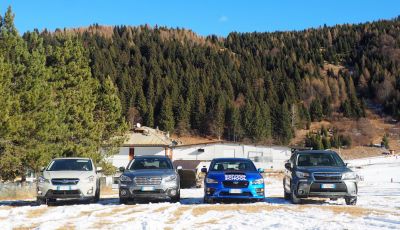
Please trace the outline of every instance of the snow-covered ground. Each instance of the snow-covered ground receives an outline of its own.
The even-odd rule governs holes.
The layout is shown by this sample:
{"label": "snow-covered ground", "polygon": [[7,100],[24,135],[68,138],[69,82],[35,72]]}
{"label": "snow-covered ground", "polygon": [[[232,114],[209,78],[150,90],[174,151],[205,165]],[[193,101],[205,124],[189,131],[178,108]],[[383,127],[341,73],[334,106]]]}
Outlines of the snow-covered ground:
{"label": "snow-covered ground", "polygon": [[202,189],[185,189],[181,191],[182,199],[180,203],[157,203],[130,205],[119,205],[117,197],[104,198],[97,204],[82,204],[64,203],[58,206],[35,206],[33,201],[0,202],[0,229],[26,228],[41,229],[194,229],[335,229],[400,229],[400,159],[392,156],[354,160],[349,162],[364,179],[359,184],[359,197],[357,206],[346,206],[343,200],[334,201],[324,200],[316,200],[308,201],[302,205],[293,205],[282,198],[282,183],[280,179],[274,178],[266,178],[267,190],[265,202],[250,204],[218,204],[212,205],[202,204]]}

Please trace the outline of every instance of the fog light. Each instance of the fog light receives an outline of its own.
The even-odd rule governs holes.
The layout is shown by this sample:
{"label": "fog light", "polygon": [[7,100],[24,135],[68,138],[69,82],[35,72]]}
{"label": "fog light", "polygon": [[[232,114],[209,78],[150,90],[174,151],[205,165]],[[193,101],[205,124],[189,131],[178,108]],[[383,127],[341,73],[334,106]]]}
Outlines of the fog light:
{"label": "fog light", "polygon": [[38,190],[37,192],[40,196],[42,193],[42,191]]}
{"label": "fog light", "polygon": [[127,191],[125,190],[121,190],[121,192],[120,192],[122,196],[126,196],[127,195]]}
{"label": "fog light", "polygon": [[173,197],[174,196],[176,195],[176,190],[171,190],[170,193]]}
{"label": "fog light", "polygon": [[88,193],[86,194],[90,194],[89,195],[93,193],[93,188],[92,188],[86,192]]}

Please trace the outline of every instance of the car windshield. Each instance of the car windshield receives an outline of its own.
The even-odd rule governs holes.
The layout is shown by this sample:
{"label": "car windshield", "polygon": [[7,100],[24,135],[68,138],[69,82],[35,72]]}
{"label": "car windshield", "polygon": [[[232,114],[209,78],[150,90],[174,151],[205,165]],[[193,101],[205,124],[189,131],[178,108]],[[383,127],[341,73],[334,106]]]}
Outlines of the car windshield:
{"label": "car windshield", "polygon": [[298,155],[297,164],[299,167],[312,166],[323,166],[340,167],[344,166],[344,162],[342,160],[337,154],[333,153],[302,153]]}
{"label": "car windshield", "polygon": [[163,158],[145,158],[141,159],[135,159],[132,163],[129,169],[131,170],[135,170],[154,169],[173,169],[173,167],[170,161],[170,160]]}
{"label": "car windshield", "polygon": [[257,171],[255,166],[254,165],[251,161],[237,160],[219,160],[213,162],[210,167],[210,171]]}
{"label": "car windshield", "polygon": [[92,165],[91,160],[87,159],[57,159],[52,162],[49,166],[47,170],[48,171],[92,171]]}

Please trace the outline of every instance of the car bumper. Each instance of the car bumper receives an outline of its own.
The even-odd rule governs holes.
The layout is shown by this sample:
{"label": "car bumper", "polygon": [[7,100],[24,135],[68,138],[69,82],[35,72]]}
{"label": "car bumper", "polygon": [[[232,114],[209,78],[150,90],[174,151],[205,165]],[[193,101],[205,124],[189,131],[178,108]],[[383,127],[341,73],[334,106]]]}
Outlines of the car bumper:
{"label": "car bumper", "polygon": [[74,185],[54,185],[50,183],[41,183],[37,185],[37,197],[44,199],[81,199],[94,198],[97,187],[95,182],[91,183],[85,183]]}
{"label": "car bumper", "polygon": [[[265,191],[264,184],[256,185],[249,185],[248,187],[244,188],[228,188],[219,183],[220,184],[205,184],[204,195],[205,198],[220,199],[247,199],[251,200],[255,199],[257,200],[266,198],[265,197]],[[240,189],[240,193],[236,193],[239,191],[235,191],[235,189]]]}
{"label": "car bumper", "polygon": [[127,184],[119,183],[119,197],[121,198],[132,199],[136,198],[141,199],[155,199],[153,200],[160,199],[171,199],[175,197],[180,193],[178,183],[175,182],[171,183],[165,183],[157,185],[145,185]]}
{"label": "car bumper", "polygon": [[[302,198],[312,197],[333,198],[352,197],[357,196],[358,190],[357,181],[353,180],[334,181],[323,181],[299,180],[296,185],[295,189],[297,197]],[[324,188],[324,185],[335,186],[332,188]]]}

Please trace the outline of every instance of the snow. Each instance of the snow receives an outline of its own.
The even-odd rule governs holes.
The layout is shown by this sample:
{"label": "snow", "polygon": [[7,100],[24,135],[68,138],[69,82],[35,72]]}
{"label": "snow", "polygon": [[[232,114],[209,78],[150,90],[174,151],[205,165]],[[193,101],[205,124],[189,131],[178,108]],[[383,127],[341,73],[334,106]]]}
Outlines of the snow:
{"label": "snow", "polygon": [[389,156],[348,161],[357,173],[365,179],[359,183],[359,197],[357,206],[346,206],[344,200],[333,201],[317,199],[313,200],[308,200],[302,205],[294,205],[282,199],[282,181],[276,177],[266,178],[266,197],[265,202],[232,204],[202,204],[203,189],[181,189],[181,203],[144,203],[133,205],[119,205],[117,197],[102,198],[98,204],[80,204],[65,202],[57,206],[36,206],[33,201],[0,202],[0,229],[26,228],[43,229],[183,229],[324,229],[400,229],[400,157]]}

